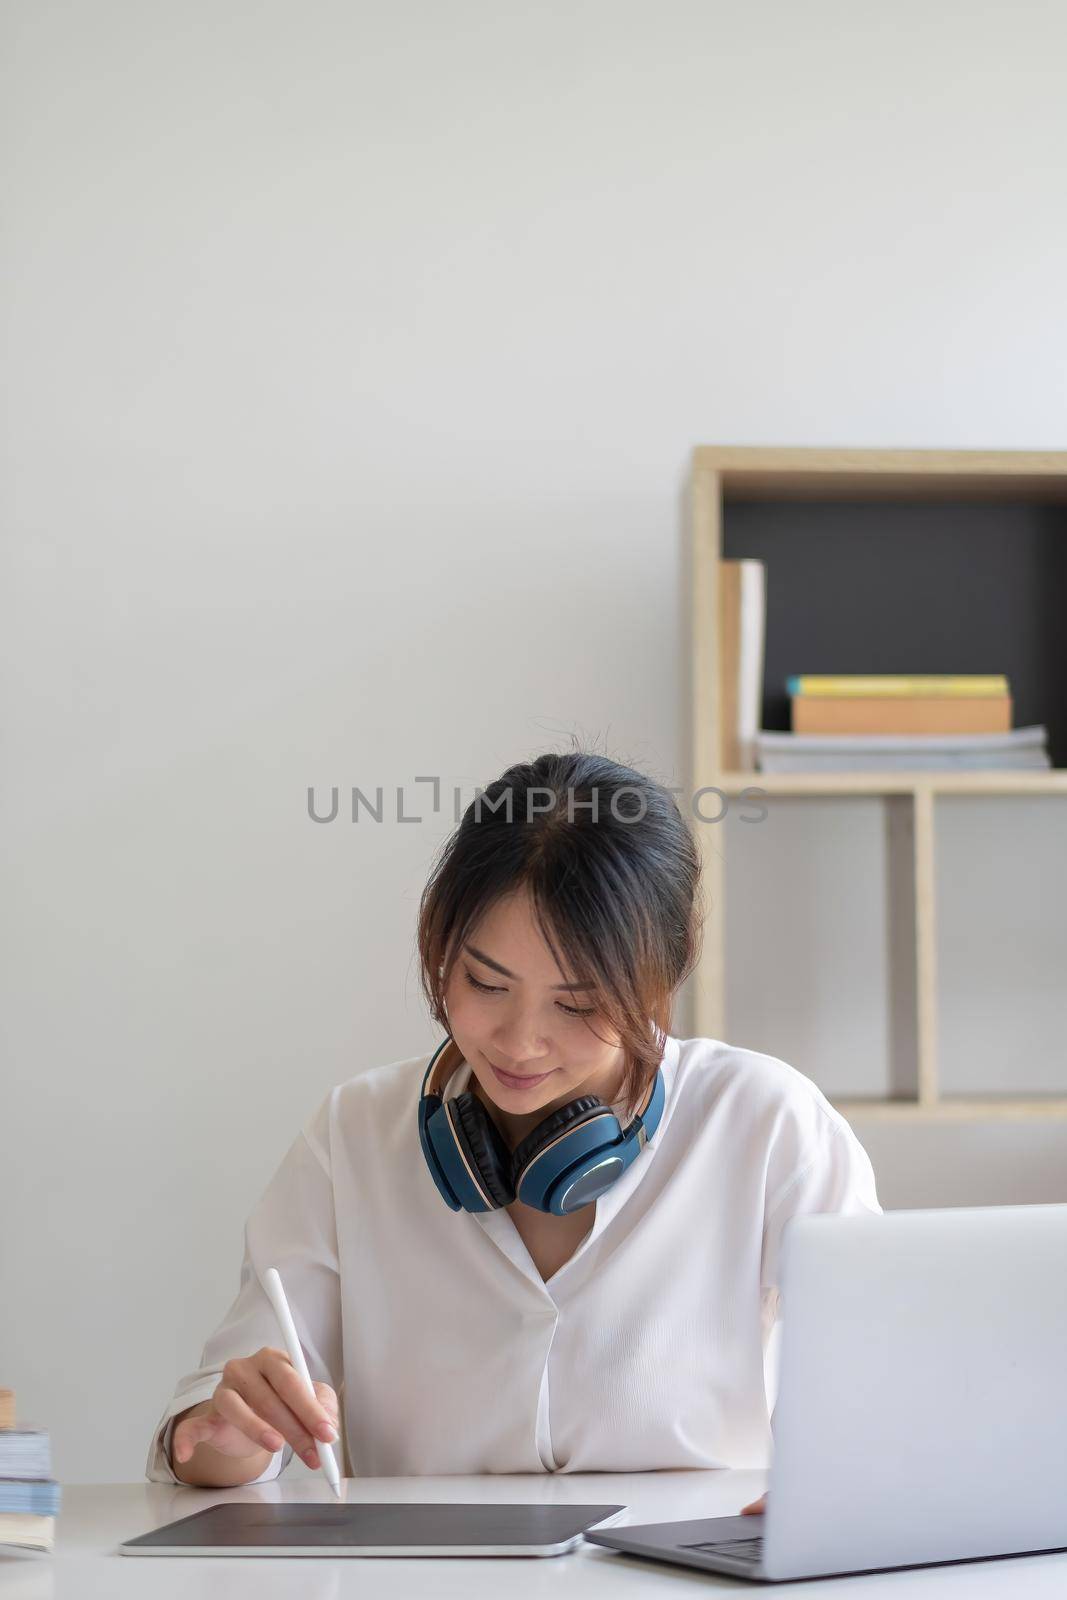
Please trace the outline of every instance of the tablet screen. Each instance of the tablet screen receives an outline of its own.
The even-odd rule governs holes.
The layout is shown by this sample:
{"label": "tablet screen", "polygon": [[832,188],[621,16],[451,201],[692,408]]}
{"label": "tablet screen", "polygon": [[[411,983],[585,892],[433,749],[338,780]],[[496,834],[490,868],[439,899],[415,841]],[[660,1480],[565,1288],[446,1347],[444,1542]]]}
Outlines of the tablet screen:
{"label": "tablet screen", "polygon": [[225,1502],[213,1506],[122,1543],[122,1553],[282,1553],[351,1551],[357,1554],[447,1554],[503,1552],[538,1553],[570,1543],[597,1523],[613,1520],[626,1508],[615,1505],[432,1503]]}

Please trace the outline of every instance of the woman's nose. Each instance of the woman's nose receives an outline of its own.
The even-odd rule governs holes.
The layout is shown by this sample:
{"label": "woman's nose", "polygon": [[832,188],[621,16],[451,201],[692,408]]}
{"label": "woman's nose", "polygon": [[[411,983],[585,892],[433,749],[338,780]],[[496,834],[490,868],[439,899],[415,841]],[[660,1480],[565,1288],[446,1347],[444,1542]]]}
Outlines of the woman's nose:
{"label": "woman's nose", "polygon": [[530,1014],[517,1013],[503,1020],[495,1035],[494,1043],[506,1061],[516,1065],[527,1065],[547,1053],[547,1042],[541,1033],[537,1018]]}

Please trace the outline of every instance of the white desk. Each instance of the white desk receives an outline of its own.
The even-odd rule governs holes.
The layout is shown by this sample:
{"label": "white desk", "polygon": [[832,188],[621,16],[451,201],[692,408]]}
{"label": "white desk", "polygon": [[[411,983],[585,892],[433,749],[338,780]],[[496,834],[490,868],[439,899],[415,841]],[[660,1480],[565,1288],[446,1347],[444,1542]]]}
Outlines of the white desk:
{"label": "white desk", "polygon": [[[622,1600],[628,1595],[696,1594],[719,1587],[753,1599],[788,1589],[807,1600],[844,1600],[855,1592],[880,1599],[1005,1600],[1026,1586],[1027,1600],[1062,1600],[1067,1593],[1067,1552],[782,1585],[762,1585],[682,1567],[662,1565],[588,1545],[561,1556],[548,1558],[283,1558],[127,1557],[116,1552],[118,1542],[222,1500],[293,1501],[333,1500],[321,1476],[300,1471],[298,1475],[251,1488],[212,1491],[150,1483],[64,1486],[53,1555],[0,1553],[0,1600],[182,1600],[203,1596],[215,1600],[328,1600],[347,1595],[419,1598],[428,1593],[463,1600],[572,1596]],[[470,1501],[621,1504],[629,1507],[619,1524],[735,1514],[764,1490],[765,1474],[755,1471],[681,1471],[638,1474],[552,1474],[464,1477],[349,1479],[345,1486],[347,1500]]]}

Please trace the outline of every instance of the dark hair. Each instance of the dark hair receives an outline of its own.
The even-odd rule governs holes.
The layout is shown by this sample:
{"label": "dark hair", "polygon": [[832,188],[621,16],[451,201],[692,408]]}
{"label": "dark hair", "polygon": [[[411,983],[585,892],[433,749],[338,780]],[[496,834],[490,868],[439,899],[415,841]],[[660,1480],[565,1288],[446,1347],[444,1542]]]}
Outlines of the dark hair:
{"label": "dark hair", "polygon": [[632,1117],[656,1072],[670,1026],[674,993],[697,963],[702,937],[699,849],[671,793],[650,777],[596,753],[546,753],[531,762],[512,766],[475,798],[440,853],[419,903],[418,938],[422,984],[434,1021],[448,1029],[443,997],[462,944],[494,903],[521,889],[529,893],[535,921],[561,971],[574,982],[594,981],[597,1008],[617,1034],[628,1059],[622,1093]]}

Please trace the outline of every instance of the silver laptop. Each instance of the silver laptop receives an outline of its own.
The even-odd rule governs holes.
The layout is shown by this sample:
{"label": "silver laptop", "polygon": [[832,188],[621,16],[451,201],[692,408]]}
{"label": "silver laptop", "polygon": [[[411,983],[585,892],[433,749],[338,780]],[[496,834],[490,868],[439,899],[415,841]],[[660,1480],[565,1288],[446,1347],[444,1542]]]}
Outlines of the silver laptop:
{"label": "silver laptop", "polygon": [[1067,1537],[1067,1204],[889,1211],[880,1215],[813,1214],[791,1218],[783,1232],[781,1359],[766,1513],[585,1532],[586,1541],[635,1555],[770,1582],[1066,1550]]}

